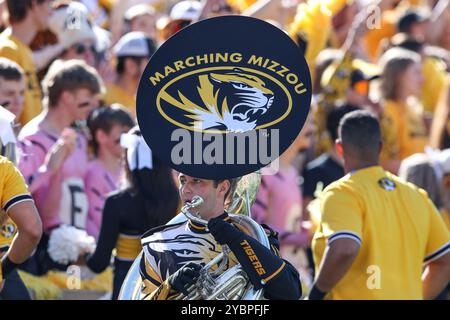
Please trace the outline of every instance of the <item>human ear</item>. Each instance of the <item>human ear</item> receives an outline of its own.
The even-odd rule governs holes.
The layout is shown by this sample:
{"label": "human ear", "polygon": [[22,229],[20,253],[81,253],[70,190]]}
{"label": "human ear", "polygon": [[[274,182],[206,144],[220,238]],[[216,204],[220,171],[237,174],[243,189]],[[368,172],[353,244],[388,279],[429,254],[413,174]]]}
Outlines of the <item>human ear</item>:
{"label": "human ear", "polygon": [[336,139],[335,144],[336,150],[338,154],[342,157],[343,157],[344,152],[342,143],[340,139]]}

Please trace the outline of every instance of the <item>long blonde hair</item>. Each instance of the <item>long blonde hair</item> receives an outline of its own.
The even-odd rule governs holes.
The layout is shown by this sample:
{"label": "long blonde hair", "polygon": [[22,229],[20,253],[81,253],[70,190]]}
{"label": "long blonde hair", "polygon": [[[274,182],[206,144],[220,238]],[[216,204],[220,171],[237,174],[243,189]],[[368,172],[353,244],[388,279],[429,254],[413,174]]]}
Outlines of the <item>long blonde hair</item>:
{"label": "long blonde hair", "polygon": [[380,86],[381,96],[387,100],[398,100],[399,96],[400,88],[402,84],[399,80],[402,75],[411,64],[420,63],[421,59],[420,55],[414,52],[405,49],[397,48],[392,48],[384,53],[379,62],[382,67],[382,73]]}

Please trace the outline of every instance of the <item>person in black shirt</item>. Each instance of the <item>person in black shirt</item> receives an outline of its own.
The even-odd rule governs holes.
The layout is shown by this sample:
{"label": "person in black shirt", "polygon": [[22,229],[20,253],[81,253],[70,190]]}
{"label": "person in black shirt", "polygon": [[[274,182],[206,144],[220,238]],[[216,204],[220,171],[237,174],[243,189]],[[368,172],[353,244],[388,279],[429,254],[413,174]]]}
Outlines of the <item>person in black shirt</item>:
{"label": "person in black shirt", "polygon": [[114,259],[113,300],[117,299],[123,282],[131,265],[142,249],[140,238],[149,229],[166,223],[175,216],[179,205],[178,191],[170,168],[162,164],[151,152],[141,135],[138,129],[134,128],[120,140],[127,149],[127,180],[128,186],[109,195],[104,205],[102,224],[95,253],[85,256],[85,262],[89,269],[96,273],[100,273],[110,265],[111,253],[115,247],[116,255]]}
{"label": "person in black shirt", "polygon": [[[344,175],[344,171],[341,158],[337,153],[334,146],[327,152],[322,154],[317,158],[308,163],[305,167],[303,174],[304,182],[303,184],[304,208],[306,208],[310,201],[314,199],[316,191],[321,191],[329,184],[339,179]],[[358,109],[359,108],[349,105],[343,105],[332,110],[327,116],[326,125],[327,131],[332,141],[336,140],[337,136],[337,131],[340,119],[347,113]]]}

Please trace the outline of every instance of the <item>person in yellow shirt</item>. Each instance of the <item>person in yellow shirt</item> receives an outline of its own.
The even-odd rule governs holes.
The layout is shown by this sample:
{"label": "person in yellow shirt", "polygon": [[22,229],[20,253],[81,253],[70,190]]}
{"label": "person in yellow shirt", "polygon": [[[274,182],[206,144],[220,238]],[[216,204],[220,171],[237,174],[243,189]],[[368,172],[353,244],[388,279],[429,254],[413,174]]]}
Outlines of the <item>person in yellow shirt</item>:
{"label": "person in yellow shirt", "polygon": [[397,172],[401,160],[415,153],[419,153],[423,152],[425,147],[428,143],[428,132],[423,114],[423,108],[418,99],[422,85],[423,79],[421,68],[421,58],[417,53],[407,50],[399,48],[391,48],[381,57],[380,62],[383,70],[380,81],[381,95],[384,100],[384,108],[381,117],[383,128],[389,128],[389,132],[384,130],[383,135],[383,139],[395,143],[389,143],[388,147],[383,150],[381,158],[385,168],[394,173]]}
{"label": "person in yellow shirt", "polygon": [[[315,64],[315,60],[321,51],[325,49],[329,40],[336,42],[338,37],[340,39],[345,38],[350,28],[350,22],[355,18],[354,14],[356,13],[357,3],[352,0],[333,0],[321,1],[315,0],[313,1],[306,1],[298,5],[296,16],[288,28],[288,33],[298,44],[304,52],[306,61],[310,67],[312,79],[315,79],[314,68]],[[333,18],[340,15],[340,25],[334,29],[333,25]],[[336,43],[332,47],[338,47],[341,45]]]}
{"label": "person in yellow shirt", "polygon": [[30,299],[29,294],[17,272],[17,266],[25,261],[32,253],[39,241],[42,233],[42,224],[32,198],[28,190],[23,177],[16,167],[5,157],[0,154],[0,223],[1,227],[0,234],[0,255],[1,259],[0,270],[0,300],[19,299]]}
{"label": "person in yellow shirt", "polygon": [[366,111],[354,111],[344,116],[340,123],[336,148],[343,157],[346,176],[328,186],[320,196],[320,222],[313,239],[313,249],[316,272],[314,285],[309,295],[310,299],[434,299],[447,284],[450,278],[450,233],[436,208],[428,197],[426,192],[386,171],[379,164],[379,156],[382,146],[380,127],[377,119]]}
{"label": "person in yellow shirt", "polygon": [[425,44],[434,43],[430,37],[429,33],[437,33],[442,32],[442,25],[443,14],[436,7],[431,15],[422,9],[408,9],[399,19],[397,25],[397,30],[402,34],[416,41],[423,44],[421,49],[418,53],[422,55],[423,63],[422,69],[424,80],[422,90],[420,94],[420,98],[425,110],[432,113],[435,110],[440,94],[444,87],[446,74],[447,74],[445,62],[440,59],[433,56],[436,49],[429,46],[425,52]]}
{"label": "person in yellow shirt", "polygon": [[0,34],[0,56],[5,57],[16,62],[24,69],[26,78],[25,103],[23,112],[19,120],[22,125],[24,125],[41,112],[42,108],[41,95],[41,91],[37,77],[36,68],[29,45],[38,31],[46,28],[51,12],[50,5],[51,1],[47,0],[27,0],[21,1],[7,0],[7,6],[9,14],[9,21],[11,26]]}
{"label": "person in yellow shirt", "polygon": [[140,78],[151,56],[156,50],[155,44],[144,32],[135,32],[130,32],[123,36],[114,47],[113,51],[117,59],[116,71],[118,76],[115,83],[106,84],[106,93],[102,99],[105,105],[110,105],[114,103],[118,103],[124,106],[136,117],[136,94]]}
{"label": "person in yellow shirt", "polygon": [[25,286],[16,269],[17,264],[24,262],[35,248],[40,237],[42,228],[38,214],[23,178],[19,171],[14,167],[13,163],[16,159],[15,144],[15,138],[13,129],[15,114],[0,106],[0,150],[0,257],[1,261],[0,268],[0,300],[22,300],[31,299]]}
{"label": "person in yellow shirt", "polygon": [[434,115],[434,113],[437,108],[441,94],[446,87],[446,77],[448,77],[448,73],[446,70],[446,64],[438,48],[428,46],[422,41],[416,39],[410,35],[403,33],[398,33],[390,39],[389,43],[387,44],[388,48],[397,47],[403,48],[418,53],[421,57],[422,61],[422,69],[423,81],[421,91],[419,95],[424,111],[430,115]]}

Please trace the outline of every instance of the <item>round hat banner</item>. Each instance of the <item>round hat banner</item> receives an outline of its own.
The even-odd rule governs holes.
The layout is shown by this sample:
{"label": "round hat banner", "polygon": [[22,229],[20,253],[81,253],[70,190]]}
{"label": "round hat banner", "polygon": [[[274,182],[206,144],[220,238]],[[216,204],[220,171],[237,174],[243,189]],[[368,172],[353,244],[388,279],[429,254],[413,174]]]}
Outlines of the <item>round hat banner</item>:
{"label": "round hat banner", "polygon": [[268,23],[258,19],[240,16],[223,16],[200,21],[181,30],[164,43],[151,58],[140,81],[137,97],[137,118],[145,141],[160,160],[176,170],[190,176],[207,179],[221,179],[242,176],[266,166],[279,157],[297,137],[305,122],[311,104],[311,79],[307,64],[299,48],[283,31]]}

